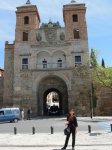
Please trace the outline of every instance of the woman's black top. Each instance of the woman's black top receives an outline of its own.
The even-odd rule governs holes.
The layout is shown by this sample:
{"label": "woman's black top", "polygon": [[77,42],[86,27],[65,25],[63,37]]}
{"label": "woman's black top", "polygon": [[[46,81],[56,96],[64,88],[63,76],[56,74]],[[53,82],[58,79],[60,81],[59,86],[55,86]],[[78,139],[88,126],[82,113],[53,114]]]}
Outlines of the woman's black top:
{"label": "woman's black top", "polygon": [[77,119],[76,116],[72,116],[68,115],[67,118],[68,123],[69,122],[68,126],[73,127],[78,127]]}

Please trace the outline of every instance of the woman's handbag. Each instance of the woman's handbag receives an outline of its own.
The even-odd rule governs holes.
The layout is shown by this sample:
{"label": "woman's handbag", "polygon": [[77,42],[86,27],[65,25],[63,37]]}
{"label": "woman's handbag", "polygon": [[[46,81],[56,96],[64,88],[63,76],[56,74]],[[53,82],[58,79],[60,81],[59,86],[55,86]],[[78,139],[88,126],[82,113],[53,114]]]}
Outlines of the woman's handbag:
{"label": "woman's handbag", "polygon": [[65,128],[64,131],[64,135],[69,135],[70,133],[70,127],[69,126]]}

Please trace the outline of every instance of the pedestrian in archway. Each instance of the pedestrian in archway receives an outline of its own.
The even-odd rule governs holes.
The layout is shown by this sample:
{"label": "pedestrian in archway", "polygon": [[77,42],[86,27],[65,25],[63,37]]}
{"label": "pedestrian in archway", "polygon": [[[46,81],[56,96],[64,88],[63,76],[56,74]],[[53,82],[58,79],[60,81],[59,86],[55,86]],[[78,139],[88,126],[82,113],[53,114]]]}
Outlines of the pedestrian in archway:
{"label": "pedestrian in archway", "polygon": [[78,128],[77,118],[76,118],[74,110],[72,109],[69,113],[69,115],[67,117],[67,125],[70,129],[70,131],[68,135],[66,135],[66,138],[64,146],[62,149],[62,150],[66,149],[67,145],[68,147],[68,143],[71,133],[72,135],[72,150],[75,150],[75,144],[76,130],[77,126]]}
{"label": "pedestrian in archway", "polygon": [[22,109],[21,112],[21,119],[24,120],[24,109]]}
{"label": "pedestrian in archway", "polygon": [[27,120],[30,120],[31,118],[31,113],[32,113],[31,109],[28,109],[27,112]]}

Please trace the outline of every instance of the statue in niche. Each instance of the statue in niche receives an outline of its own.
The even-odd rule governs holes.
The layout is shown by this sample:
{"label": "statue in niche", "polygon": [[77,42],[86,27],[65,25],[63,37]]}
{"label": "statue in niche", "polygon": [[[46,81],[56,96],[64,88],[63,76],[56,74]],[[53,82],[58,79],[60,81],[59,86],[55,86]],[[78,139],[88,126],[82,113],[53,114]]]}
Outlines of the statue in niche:
{"label": "statue in niche", "polygon": [[36,38],[39,43],[42,39],[41,34],[39,33],[37,33]]}
{"label": "statue in niche", "polygon": [[62,32],[60,35],[60,40],[64,41],[65,39],[65,34]]}

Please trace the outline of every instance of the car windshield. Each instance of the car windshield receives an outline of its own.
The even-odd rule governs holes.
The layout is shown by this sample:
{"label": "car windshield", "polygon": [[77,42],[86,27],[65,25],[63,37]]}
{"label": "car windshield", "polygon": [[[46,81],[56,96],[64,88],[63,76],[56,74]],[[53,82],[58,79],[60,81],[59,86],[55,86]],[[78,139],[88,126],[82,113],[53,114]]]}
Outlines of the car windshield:
{"label": "car windshield", "polygon": [[0,111],[0,115],[4,115],[4,111]]}

